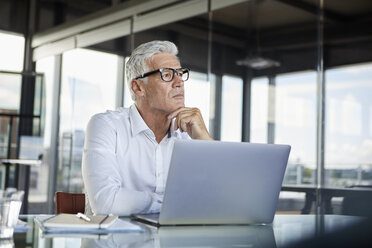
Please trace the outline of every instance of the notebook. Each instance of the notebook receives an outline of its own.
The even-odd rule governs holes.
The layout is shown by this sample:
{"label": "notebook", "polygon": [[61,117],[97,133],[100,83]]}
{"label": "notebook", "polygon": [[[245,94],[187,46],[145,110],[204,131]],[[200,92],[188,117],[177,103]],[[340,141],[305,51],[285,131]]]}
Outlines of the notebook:
{"label": "notebook", "polygon": [[76,228],[82,228],[86,229],[90,228],[94,229],[101,228],[107,228],[115,222],[115,220],[119,217],[115,216],[108,216],[110,215],[102,216],[89,216],[90,220],[89,222],[77,217],[75,214],[58,214],[58,215],[50,217],[51,218],[46,219],[42,222],[43,226],[47,228],[54,228],[52,227],[59,228],[63,227]]}
{"label": "notebook", "polygon": [[136,224],[137,223],[133,223],[128,219],[120,219],[116,216],[89,216],[92,223],[83,220],[78,218],[73,214],[60,214],[58,215],[40,215],[36,216],[34,220],[40,227],[44,234],[56,234],[61,235],[74,233],[87,234],[94,234],[117,233],[124,233],[139,232],[143,232],[142,227]]}
{"label": "notebook", "polygon": [[290,151],[290,145],[259,144],[238,142],[230,142],[195,140],[177,140],[175,142],[171,159],[163,202],[160,214],[142,215],[134,215],[134,219],[157,225],[185,225],[214,224],[246,224],[271,223],[273,220]]}

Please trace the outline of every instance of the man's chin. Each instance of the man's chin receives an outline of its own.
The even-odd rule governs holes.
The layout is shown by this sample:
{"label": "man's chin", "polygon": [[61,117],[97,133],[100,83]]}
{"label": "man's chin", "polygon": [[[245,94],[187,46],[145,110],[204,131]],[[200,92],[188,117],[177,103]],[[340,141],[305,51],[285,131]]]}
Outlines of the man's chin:
{"label": "man's chin", "polygon": [[178,103],[177,109],[185,107],[185,104],[184,103],[180,103],[179,105]]}
{"label": "man's chin", "polygon": [[184,103],[180,103],[178,104],[174,104],[170,112],[171,113],[181,108],[185,107],[185,104]]}
{"label": "man's chin", "polygon": [[178,108],[185,107],[185,103],[183,97],[182,99],[178,99],[175,101],[174,102],[174,106]]}

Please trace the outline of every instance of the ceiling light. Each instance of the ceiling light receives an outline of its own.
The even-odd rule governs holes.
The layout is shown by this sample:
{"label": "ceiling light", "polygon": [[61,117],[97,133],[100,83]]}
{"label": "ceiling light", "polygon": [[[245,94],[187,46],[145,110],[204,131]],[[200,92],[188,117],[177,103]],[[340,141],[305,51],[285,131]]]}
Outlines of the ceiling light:
{"label": "ceiling light", "polygon": [[240,66],[246,66],[250,68],[258,70],[263,69],[265,69],[273,67],[278,67],[280,66],[280,62],[271,59],[260,57],[247,57],[247,58],[240,60],[236,61],[236,64]]}

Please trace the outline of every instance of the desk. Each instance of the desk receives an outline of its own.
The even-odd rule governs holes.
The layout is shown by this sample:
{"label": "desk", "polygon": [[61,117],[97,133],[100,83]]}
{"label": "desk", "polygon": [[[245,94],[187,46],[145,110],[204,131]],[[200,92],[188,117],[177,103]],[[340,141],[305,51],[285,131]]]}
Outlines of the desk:
{"label": "desk", "polygon": [[[154,228],[150,228],[139,223],[135,222],[142,227],[143,232],[139,233],[119,233],[100,236],[88,236],[80,234],[65,236],[50,236],[43,234],[33,222],[34,216],[25,215],[20,218],[25,218],[33,227],[26,233],[19,233],[14,235],[14,239],[15,247],[43,247],[47,248],[58,247],[72,248],[75,247],[85,247],[89,248],[100,247],[286,247],[305,239],[316,237],[323,234],[332,232],[357,224],[363,219],[358,217],[335,215],[315,216],[317,215],[276,215],[272,225],[204,226],[179,226]],[[122,219],[129,220],[127,217]]]}

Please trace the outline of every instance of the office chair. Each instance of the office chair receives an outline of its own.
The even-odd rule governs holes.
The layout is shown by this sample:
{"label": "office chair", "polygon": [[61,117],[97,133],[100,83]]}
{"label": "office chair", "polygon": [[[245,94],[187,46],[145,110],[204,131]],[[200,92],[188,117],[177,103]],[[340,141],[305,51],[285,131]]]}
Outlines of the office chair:
{"label": "office chair", "polygon": [[85,194],[81,193],[73,193],[57,192],[55,193],[56,203],[56,214],[64,213],[75,214],[79,212],[84,213],[85,209]]}

